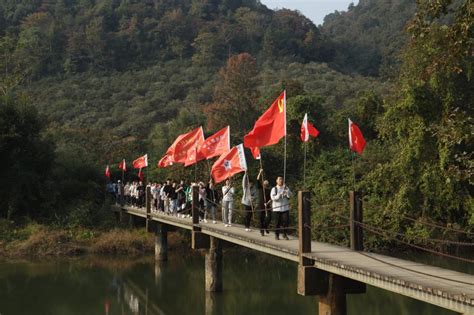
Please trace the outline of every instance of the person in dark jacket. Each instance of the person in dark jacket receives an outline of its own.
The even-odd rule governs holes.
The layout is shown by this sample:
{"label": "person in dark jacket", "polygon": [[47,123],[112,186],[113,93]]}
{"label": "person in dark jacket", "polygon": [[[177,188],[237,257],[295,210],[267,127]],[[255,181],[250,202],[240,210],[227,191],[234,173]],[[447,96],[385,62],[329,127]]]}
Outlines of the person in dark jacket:
{"label": "person in dark jacket", "polygon": [[145,192],[146,188],[143,182],[141,181],[140,181],[137,187],[138,193],[138,206],[139,208],[143,208],[145,205]]}
{"label": "person in dark jacket", "polygon": [[260,225],[260,232],[263,237],[266,231],[267,235],[269,232],[268,228],[270,224],[272,217],[272,212],[271,205],[272,201],[271,196],[271,191],[269,183],[267,180],[263,180],[263,169],[260,169],[259,173],[257,177],[258,199],[258,206]]}
{"label": "person in dark jacket", "polygon": [[243,193],[241,203],[243,206],[246,214],[244,218],[245,231],[249,232],[251,231],[250,226],[252,215],[254,209],[258,204],[258,196],[256,187],[253,182],[253,180],[250,180],[246,172],[243,177],[242,182]]}
{"label": "person in dark jacket", "polygon": [[212,223],[216,225],[216,206],[219,204],[220,200],[220,196],[218,191],[214,185],[212,179],[211,179],[206,187],[206,198],[205,202],[206,206],[206,210],[204,216],[204,222],[207,222],[207,216],[209,212],[210,214],[212,219]]}

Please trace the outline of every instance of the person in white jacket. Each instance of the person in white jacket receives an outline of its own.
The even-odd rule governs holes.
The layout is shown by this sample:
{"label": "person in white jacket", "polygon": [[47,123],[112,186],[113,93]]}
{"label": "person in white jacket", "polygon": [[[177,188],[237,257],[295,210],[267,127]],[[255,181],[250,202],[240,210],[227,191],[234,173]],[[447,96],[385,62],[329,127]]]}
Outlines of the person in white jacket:
{"label": "person in white jacket", "polygon": [[289,224],[289,217],[290,205],[289,201],[291,196],[291,192],[289,188],[285,184],[282,177],[278,177],[276,181],[276,186],[272,188],[271,193],[272,204],[273,210],[276,216],[276,224],[275,237],[278,241],[281,230],[284,239],[288,240],[287,231]]}
{"label": "person in white jacket", "polygon": [[224,224],[226,227],[230,227],[232,223],[233,202],[234,200],[235,188],[232,186],[231,179],[227,179],[225,183],[225,186],[222,187],[222,220]]}

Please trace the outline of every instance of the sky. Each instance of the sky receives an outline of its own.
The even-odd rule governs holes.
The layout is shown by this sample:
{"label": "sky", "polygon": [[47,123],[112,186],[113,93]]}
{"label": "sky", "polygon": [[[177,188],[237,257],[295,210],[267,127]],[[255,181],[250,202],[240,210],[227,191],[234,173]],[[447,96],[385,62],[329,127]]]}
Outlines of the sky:
{"label": "sky", "polygon": [[300,11],[304,15],[309,18],[317,25],[322,24],[325,16],[330,13],[334,12],[335,10],[342,11],[346,11],[348,7],[351,2],[357,5],[358,0],[289,0],[260,0],[261,3],[266,5],[270,9],[282,8],[286,8]]}

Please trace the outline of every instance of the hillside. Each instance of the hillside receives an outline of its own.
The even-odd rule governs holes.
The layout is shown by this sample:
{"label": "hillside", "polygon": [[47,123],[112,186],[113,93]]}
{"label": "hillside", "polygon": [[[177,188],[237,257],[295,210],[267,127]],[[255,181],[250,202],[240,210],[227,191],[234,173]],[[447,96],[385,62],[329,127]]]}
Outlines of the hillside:
{"label": "hillside", "polygon": [[332,51],[330,63],[334,68],[345,73],[357,73],[372,76],[390,76],[397,72],[400,62],[400,50],[406,45],[408,37],[404,30],[406,24],[414,14],[416,9],[415,1],[409,0],[360,0],[357,5],[350,5],[346,12],[337,12],[327,15],[321,28],[321,32],[328,40],[328,49]]}
{"label": "hillside", "polygon": [[[344,75],[328,67],[324,62],[333,58],[327,54],[331,45],[309,19],[294,11],[287,10],[271,11],[255,0],[229,1],[200,1],[182,0],[178,1],[136,2],[103,0],[105,1],[24,1],[18,6],[14,0],[0,3],[3,49],[12,56],[4,65],[24,83],[17,91],[26,95],[54,126],[93,130],[119,137],[131,136],[144,140],[156,124],[167,124],[184,109],[189,109],[200,117],[203,107],[213,101],[213,94],[218,72],[230,56],[245,52],[255,57],[258,76],[256,81],[259,95],[268,95],[273,87],[287,80],[295,80],[304,85],[306,93],[322,95],[328,108],[344,107],[357,93],[368,89],[379,90],[382,85],[375,81],[358,75]],[[267,99],[259,99],[254,106],[258,107]],[[273,77],[265,76],[272,72]]]}
{"label": "hillside", "polygon": [[319,31],[310,20],[296,12],[287,10],[271,11],[255,0],[219,0],[131,1],[65,1],[61,0],[23,1],[19,4],[15,1],[7,0],[0,3],[0,34],[9,45],[22,72],[27,74],[30,80],[54,74],[72,74],[87,71],[121,71],[146,67],[157,63],[172,60],[192,60],[194,65],[218,68],[229,55],[246,52],[263,59],[280,58],[302,61],[318,61],[320,40]]}

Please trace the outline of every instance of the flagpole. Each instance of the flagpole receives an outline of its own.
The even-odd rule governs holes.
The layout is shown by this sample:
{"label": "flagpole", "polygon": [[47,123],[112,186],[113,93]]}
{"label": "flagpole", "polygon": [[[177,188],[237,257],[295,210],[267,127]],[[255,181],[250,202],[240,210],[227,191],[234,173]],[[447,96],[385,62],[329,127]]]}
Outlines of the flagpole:
{"label": "flagpole", "polygon": [[286,90],[284,90],[284,106],[285,124],[285,131],[284,150],[284,175],[283,177],[284,181],[283,181],[285,186],[286,184],[286,173],[287,155],[287,129],[286,104]]}
{"label": "flagpole", "polygon": [[209,160],[208,159],[206,160],[207,162],[209,174],[209,179],[212,179],[211,172],[211,166]]}
{"label": "flagpole", "polygon": [[197,162],[195,163],[194,174],[194,181],[196,184],[197,180]]}
{"label": "flagpole", "polygon": [[284,171],[283,180],[285,186],[286,184],[286,173],[287,157],[287,137],[285,133],[284,150]]}
{"label": "flagpole", "polygon": [[304,144],[304,188],[306,188],[306,167],[307,151],[307,141],[305,141]]}
{"label": "flagpole", "polygon": [[260,152],[260,158],[259,160],[260,164],[260,168],[262,172],[261,175],[262,186],[262,190],[264,202],[265,213],[267,217],[268,216],[267,203],[265,192],[264,179],[263,167],[262,156]]}
{"label": "flagpole", "polygon": [[355,170],[355,164],[354,157],[355,153],[353,152],[351,152],[352,167],[353,175],[353,191],[355,192],[356,177]]}

